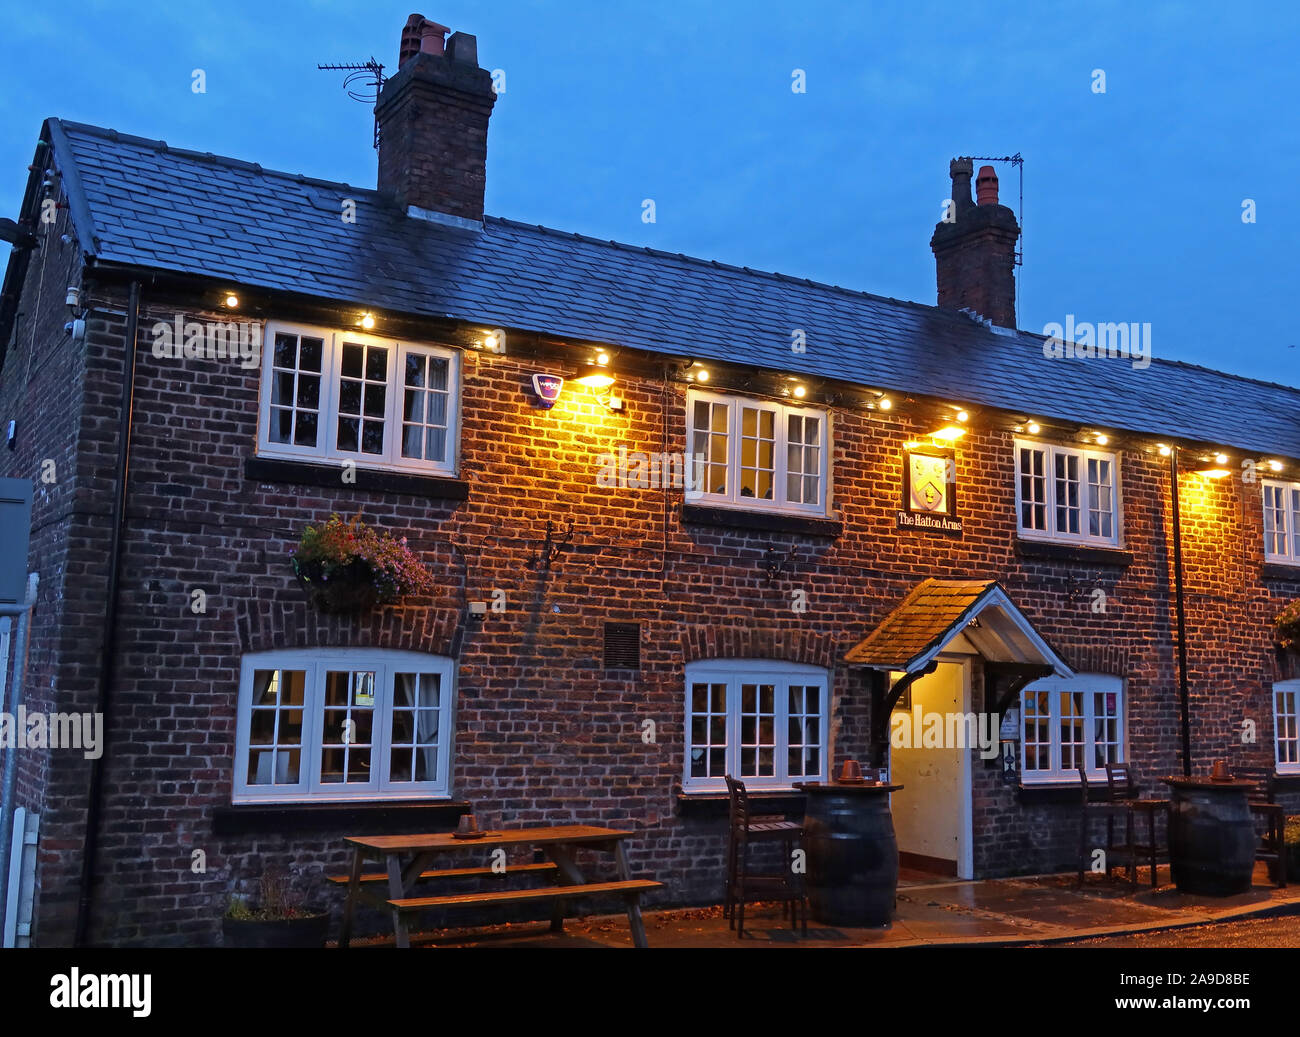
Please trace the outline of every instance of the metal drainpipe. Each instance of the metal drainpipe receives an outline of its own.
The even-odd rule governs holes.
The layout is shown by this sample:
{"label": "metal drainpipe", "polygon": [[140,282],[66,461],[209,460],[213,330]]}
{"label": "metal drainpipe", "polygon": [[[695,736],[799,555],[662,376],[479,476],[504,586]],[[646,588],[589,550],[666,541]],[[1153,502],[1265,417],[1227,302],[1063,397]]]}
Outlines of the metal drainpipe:
{"label": "metal drainpipe", "polygon": [[[132,426],[138,323],[140,303],[140,281],[132,281],[130,288],[124,346],[122,395],[119,423],[119,439],[112,518],[112,535],[108,566],[106,612],[102,629],[102,649],[96,712],[103,716],[103,739],[107,743],[110,721],[113,664],[115,660],[121,550],[125,521],[125,505],[127,493],[129,449]],[[92,898],[92,884],[102,803],[104,766],[108,756],[106,743],[94,761],[88,790],[87,813],[74,946],[85,946]]]}
{"label": "metal drainpipe", "polygon": [[[0,615],[19,615],[18,629],[10,644],[14,660],[12,694],[4,709],[16,719],[22,703],[30,630],[30,615],[35,604],[39,582],[39,574],[29,572],[25,604],[0,608]],[[8,881],[10,863],[17,763],[17,745],[4,752],[3,783],[0,793],[0,920],[4,920],[8,902]]]}
{"label": "metal drainpipe", "polygon": [[1189,690],[1187,670],[1186,631],[1184,597],[1179,498],[1178,463],[1178,450],[1175,446],[1170,453],[1170,461],[1174,554],[1175,603],[1177,629],[1183,772],[1185,777],[1191,777],[1191,759]]}

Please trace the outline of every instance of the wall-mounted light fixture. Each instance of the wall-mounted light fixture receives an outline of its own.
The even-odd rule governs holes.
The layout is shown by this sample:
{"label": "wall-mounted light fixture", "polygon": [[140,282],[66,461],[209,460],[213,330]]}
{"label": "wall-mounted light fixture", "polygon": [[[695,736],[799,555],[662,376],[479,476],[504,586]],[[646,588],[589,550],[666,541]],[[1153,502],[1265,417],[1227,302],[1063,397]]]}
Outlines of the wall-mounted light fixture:
{"label": "wall-mounted light fixture", "polygon": [[237,295],[233,293],[229,293],[225,296],[224,305],[228,308],[233,309],[239,307],[239,299]]}
{"label": "wall-mounted light fixture", "polygon": [[364,330],[370,330],[374,328],[376,322],[374,316],[368,312],[363,314],[358,323]]}
{"label": "wall-mounted light fixture", "polygon": [[957,425],[946,425],[935,431],[930,433],[930,438],[943,442],[951,443],[961,438],[965,435],[967,430]]}

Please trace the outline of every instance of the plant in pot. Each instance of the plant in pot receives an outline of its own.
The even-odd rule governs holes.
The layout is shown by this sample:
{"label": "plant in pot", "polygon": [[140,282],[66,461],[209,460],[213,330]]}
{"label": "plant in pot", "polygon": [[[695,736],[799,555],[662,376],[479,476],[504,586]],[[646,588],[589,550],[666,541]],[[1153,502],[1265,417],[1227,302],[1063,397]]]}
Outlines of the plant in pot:
{"label": "plant in pot", "polygon": [[326,909],[307,905],[305,896],[297,887],[287,870],[268,866],[259,877],[257,894],[254,898],[238,895],[232,897],[222,922],[224,946],[244,948],[324,948],[328,932],[329,916]]}
{"label": "plant in pot", "polygon": [[[1283,841],[1282,863],[1286,868],[1287,883],[1300,883],[1300,815],[1291,815],[1286,818]],[[1278,862],[1270,862],[1270,873],[1273,880],[1277,880],[1277,874]]]}
{"label": "plant in pot", "polygon": [[1300,598],[1283,608],[1275,620],[1276,641],[1279,648],[1285,651],[1300,654]]}
{"label": "plant in pot", "polygon": [[398,601],[404,596],[429,591],[433,577],[407,545],[406,538],[397,539],[387,532],[379,532],[361,522],[359,513],[346,523],[335,513],[323,524],[307,526],[291,559],[293,571],[317,608],[328,613],[357,612]]}

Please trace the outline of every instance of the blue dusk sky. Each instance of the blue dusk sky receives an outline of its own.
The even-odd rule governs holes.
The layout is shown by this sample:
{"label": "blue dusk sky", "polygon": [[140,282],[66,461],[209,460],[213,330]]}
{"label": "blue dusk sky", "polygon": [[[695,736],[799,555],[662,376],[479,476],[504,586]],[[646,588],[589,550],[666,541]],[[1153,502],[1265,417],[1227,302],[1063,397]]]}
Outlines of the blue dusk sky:
{"label": "blue dusk sky", "polygon": [[[345,96],[341,74],[316,71],[315,63],[378,60],[394,73],[401,27],[412,10],[478,37],[480,64],[505,73],[490,130],[486,209],[494,215],[924,302],[935,301],[934,260],[927,244],[949,191],[948,160],[955,155],[1024,155],[1024,260],[1019,283],[1019,325],[1038,332],[1049,322],[1150,322],[1154,356],[1300,385],[1300,334],[1293,325],[1300,156],[1294,101],[1300,94],[1300,7],[1285,4],[1120,2],[1032,3],[621,2],[536,0],[273,3],[50,3],[5,5],[0,92],[0,215],[16,216],[42,118],[58,116],[353,185],[375,186],[371,109]],[[1017,170],[1000,165],[1002,201],[1017,207]],[[656,223],[642,222],[644,199],[655,201]],[[206,93],[191,90],[193,70],[204,70]],[[1255,201],[1256,223],[1242,222],[1244,200]],[[806,76],[806,93],[791,90],[796,69]],[[1094,92],[1097,68],[1105,72],[1105,93]]]}

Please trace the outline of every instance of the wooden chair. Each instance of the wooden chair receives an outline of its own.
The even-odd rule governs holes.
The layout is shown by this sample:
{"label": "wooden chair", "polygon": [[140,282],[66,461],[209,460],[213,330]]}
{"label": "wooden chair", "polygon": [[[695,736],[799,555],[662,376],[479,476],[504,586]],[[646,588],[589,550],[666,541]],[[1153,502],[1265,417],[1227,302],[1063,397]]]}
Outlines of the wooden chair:
{"label": "wooden chair", "polygon": [[1235,777],[1254,782],[1255,788],[1248,793],[1249,805],[1252,815],[1265,818],[1266,829],[1256,849],[1255,860],[1276,863],[1278,887],[1283,888],[1287,886],[1285,835],[1286,816],[1284,807],[1274,801],[1274,774],[1270,767],[1245,766],[1236,768]]}
{"label": "wooden chair", "polygon": [[[1086,867],[1089,856],[1089,823],[1093,818],[1105,817],[1107,824],[1107,833],[1105,849],[1106,877],[1110,881],[1117,857],[1124,860],[1129,871],[1131,887],[1136,888],[1136,854],[1133,849],[1133,813],[1130,804],[1122,800],[1113,802],[1109,797],[1109,790],[1106,799],[1090,803],[1089,794],[1089,782],[1085,766],[1081,763],[1078,767],[1081,789],[1081,803],[1078,860],[1078,887],[1083,887]],[[1125,843],[1115,843],[1114,821],[1121,817],[1125,822]]]}
{"label": "wooden chair", "polygon": [[[745,785],[726,774],[725,779],[729,794],[729,819],[726,886],[724,916],[730,918],[730,926],[737,931],[738,938],[743,938],[745,903],[757,900],[778,900],[783,902],[783,911],[788,910],[792,930],[799,924],[798,911],[802,908],[802,930],[806,935],[808,906],[802,883],[791,868],[792,847],[803,838],[802,825],[779,816],[751,816]],[[779,842],[784,844],[783,866],[779,872],[767,874],[750,874],[748,863],[750,843]]]}
{"label": "wooden chair", "polygon": [[[1167,799],[1141,797],[1136,774],[1128,764],[1109,764],[1105,765],[1109,802],[1126,804],[1132,815],[1141,814],[1147,818],[1148,838],[1143,844],[1136,841],[1136,820],[1132,821],[1128,829],[1127,848],[1134,857],[1145,856],[1151,870],[1151,887],[1156,888],[1159,847],[1156,834],[1156,813],[1163,811],[1167,813],[1170,804]],[[1113,826],[1113,816],[1107,824]],[[1132,881],[1136,882],[1135,867]]]}

